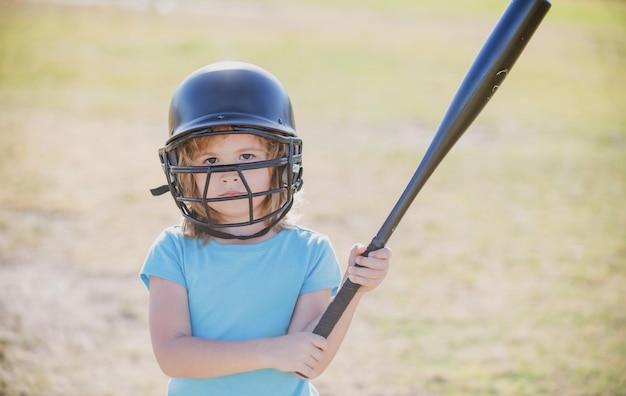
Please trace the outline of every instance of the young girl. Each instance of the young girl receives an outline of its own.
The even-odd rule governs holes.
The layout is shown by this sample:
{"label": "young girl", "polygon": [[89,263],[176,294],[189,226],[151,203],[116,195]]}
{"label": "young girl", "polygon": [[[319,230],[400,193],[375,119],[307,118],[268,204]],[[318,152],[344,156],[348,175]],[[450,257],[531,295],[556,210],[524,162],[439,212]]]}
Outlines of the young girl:
{"label": "young girl", "polygon": [[302,143],[295,131],[290,101],[281,84],[271,74],[256,66],[238,62],[221,62],[200,69],[186,78],[174,93],[170,109],[170,137],[159,153],[168,184],[152,192],[156,195],[170,191],[183,216],[182,224],[165,229],[152,246],[141,271],[141,278],[150,292],[149,322],[154,353],[163,372],[171,377],[167,395],[318,395],[310,380],[322,373],[335,355],[347,331],[361,296],[379,285],[387,273],[391,252],[386,247],[362,257],[365,247],[357,243],[349,253],[349,264],[345,277],[362,286],[327,339],[311,333],[341,283],[341,272],[331,244],[325,236],[289,222],[287,216],[302,185]]}

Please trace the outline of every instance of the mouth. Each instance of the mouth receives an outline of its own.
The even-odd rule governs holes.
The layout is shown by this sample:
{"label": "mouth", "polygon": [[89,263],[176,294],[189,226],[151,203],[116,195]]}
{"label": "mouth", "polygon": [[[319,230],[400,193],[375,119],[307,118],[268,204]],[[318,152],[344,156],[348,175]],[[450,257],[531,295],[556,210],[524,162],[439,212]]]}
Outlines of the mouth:
{"label": "mouth", "polygon": [[219,197],[231,197],[240,196],[244,196],[247,194],[237,191],[227,191],[227,192],[220,194]]}

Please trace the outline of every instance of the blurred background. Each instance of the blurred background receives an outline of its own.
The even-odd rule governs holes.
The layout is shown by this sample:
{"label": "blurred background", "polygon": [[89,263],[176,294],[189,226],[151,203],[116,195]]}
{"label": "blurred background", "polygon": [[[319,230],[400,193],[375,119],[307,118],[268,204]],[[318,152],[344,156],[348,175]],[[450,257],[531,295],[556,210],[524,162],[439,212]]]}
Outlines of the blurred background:
{"label": "blurred background", "polygon": [[[171,93],[186,75],[205,64],[228,59],[257,63],[277,76],[291,94],[300,136],[305,140],[304,225],[329,235],[342,261],[355,241],[369,243],[400,195],[426,149],[463,76],[508,3],[504,0],[407,1],[357,0],[264,0],[250,1],[150,0],[0,1],[0,395],[164,395],[167,380],[153,359],[147,325],[147,293],[137,275],[149,246],[163,228],[178,221],[178,212],[170,197],[152,198],[147,190],[164,182],[156,151],[167,139],[167,112]],[[388,243],[394,251],[393,267],[383,286],[365,297],[344,345],[329,369],[315,383],[322,395],[626,395],[626,77],[626,3],[620,0],[557,0],[502,87],[433,175]]]}

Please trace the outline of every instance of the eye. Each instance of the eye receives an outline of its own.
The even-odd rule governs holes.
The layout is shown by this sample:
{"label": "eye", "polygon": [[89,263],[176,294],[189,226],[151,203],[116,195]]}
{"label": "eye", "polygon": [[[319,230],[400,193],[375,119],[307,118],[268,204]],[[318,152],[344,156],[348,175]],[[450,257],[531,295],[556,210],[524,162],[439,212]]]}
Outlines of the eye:
{"label": "eye", "polygon": [[210,165],[214,165],[214,164],[218,163],[218,159],[215,157],[208,157],[204,162]]}
{"label": "eye", "polygon": [[254,154],[248,153],[243,153],[245,154],[241,154],[240,157],[241,160],[247,161],[251,160],[255,158]]}

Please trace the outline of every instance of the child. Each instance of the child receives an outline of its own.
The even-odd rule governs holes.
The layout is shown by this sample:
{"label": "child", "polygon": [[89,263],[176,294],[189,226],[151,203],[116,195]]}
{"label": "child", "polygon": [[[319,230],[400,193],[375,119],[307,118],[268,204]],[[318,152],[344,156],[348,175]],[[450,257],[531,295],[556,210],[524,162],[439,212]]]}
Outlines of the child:
{"label": "child", "polygon": [[163,372],[171,377],[167,395],[318,395],[309,379],[321,374],[335,355],[347,331],[361,295],[379,286],[387,272],[391,253],[387,247],[370,253],[368,257],[359,256],[366,248],[356,244],[350,252],[346,277],[361,287],[328,339],[311,333],[341,283],[341,270],[331,245],[325,236],[289,222],[287,216],[302,185],[302,143],[296,134],[289,97],[278,80],[262,68],[239,62],[220,62],[200,69],[188,76],[176,90],[170,105],[170,137],[159,153],[168,184],[152,191],[155,196],[170,191],[183,216],[182,224],[165,229],[150,249],[140,275],[150,293],[149,322],[154,353]]}

